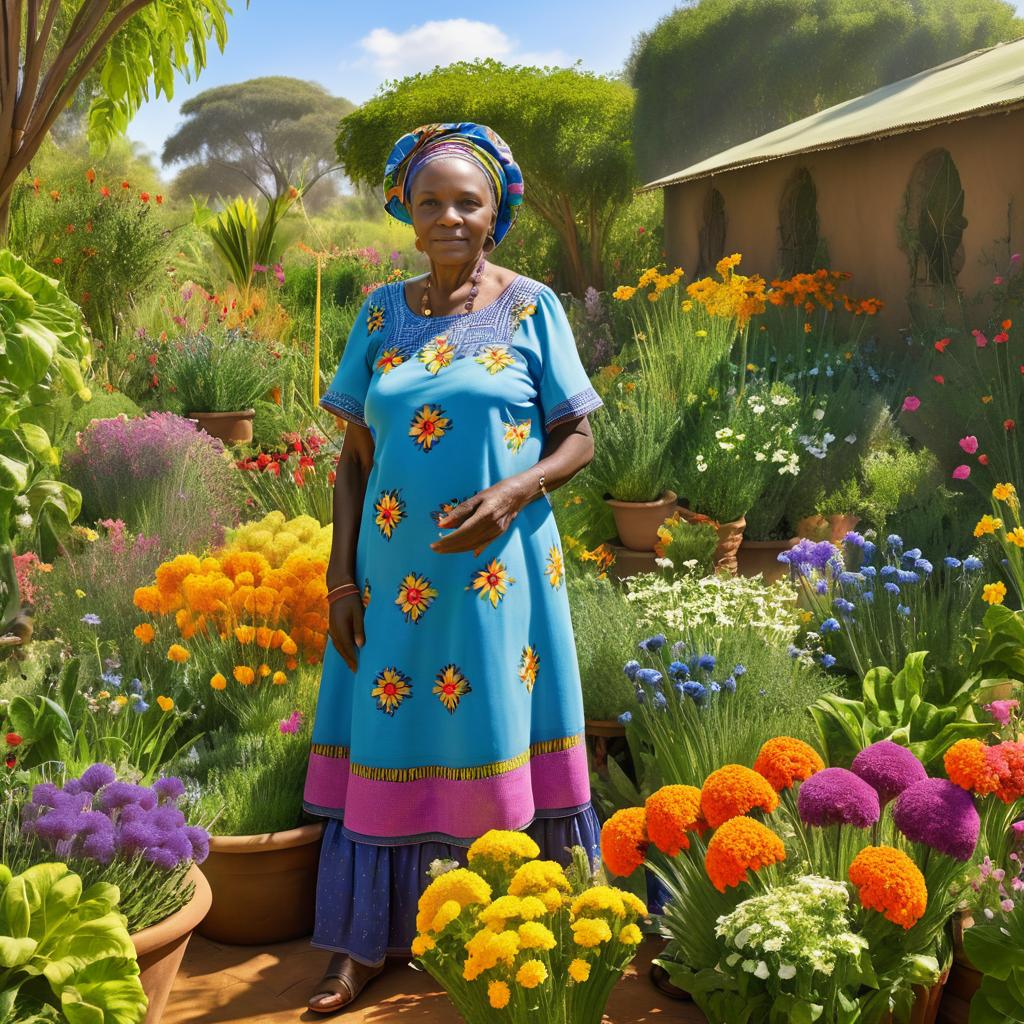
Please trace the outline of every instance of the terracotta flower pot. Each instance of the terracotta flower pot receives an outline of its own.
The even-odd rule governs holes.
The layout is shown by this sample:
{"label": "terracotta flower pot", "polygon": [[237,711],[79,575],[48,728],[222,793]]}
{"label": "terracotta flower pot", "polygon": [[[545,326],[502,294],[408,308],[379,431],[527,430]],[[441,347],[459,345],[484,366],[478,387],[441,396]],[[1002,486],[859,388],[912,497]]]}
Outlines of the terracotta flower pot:
{"label": "terracotta flower pot", "polygon": [[[719,535],[719,542],[713,555],[713,565],[716,572],[721,571],[737,574],[737,554],[741,545],[746,524],[745,516],[731,522],[721,523],[711,520]],[[690,523],[709,521],[707,517],[681,507],[679,511],[683,519]]]}
{"label": "terracotta flower pot", "polygon": [[190,412],[188,418],[195,419],[202,430],[226,443],[247,443],[253,440],[254,409],[235,412]]}
{"label": "terracotta flower pot", "polygon": [[610,498],[604,499],[611,508],[616,524],[618,535],[624,546],[635,551],[653,551],[658,540],[657,529],[676,507],[677,496],[673,490],[665,490],[660,498],[654,501],[640,502],[631,502]]}
{"label": "terracotta flower pot", "polygon": [[140,970],[140,980],[149,1003],[144,1024],[159,1024],[173,984],[192,932],[209,911],[211,904],[211,889],[202,871],[193,863],[186,878],[195,883],[195,890],[191,900],[178,911],[161,921],[132,935]]}
{"label": "terracotta flower pot", "polygon": [[830,538],[833,544],[841,545],[846,534],[855,530],[860,521],[858,516],[850,514],[834,514],[827,517],[829,526]]}
{"label": "terracotta flower pot", "polygon": [[198,930],[205,938],[233,945],[256,945],[282,942],[311,934],[314,922],[316,881],[323,822],[284,831],[247,836],[212,836],[210,842],[210,854],[201,867],[213,892],[212,908]]}
{"label": "terracotta flower pot", "polygon": [[786,540],[752,541],[744,538],[737,554],[738,574],[745,577],[761,575],[766,583],[772,583],[785,577],[788,572],[788,566],[778,561],[778,554],[790,549],[797,543],[797,537]]}
{"label": "terracotta flower pot", "polygon": [[[911,1010],[909,1024],[935,1024],[938,1014],[949,972],[941,975],[935,985],[928,987],[914,985],[915,1000]],[[890,1012],[881,1018],[880,1024],[893,1024],[894,1017]]]}
{"label": "terracotta flower pot", "polygon": [[610,543],[615,559],[608,571],[613,578],[620,580],[630,577],[638,573],[653,572],[657,571],[656,556],[653,550],[635,550],[620,544]]}
{"label": "terracotta flower pot", "polygon": [[607,775],[607,765],[610,746],[619,745],[624,741],[626,731],[625,726],[619,723],[617,719],[596,720],[592,719],[585,719],[585,736],[593,768],[602,776]]}
{"label": "terracotta flower pot", "polygon": [[832,514],[827,517],[819,515],[803,517],[796,522],[796,534],[798,538],[805,538],[816,541],[828,540],[837,545],[841,544],[847,532],[854,530],[859,522],[859,517],[855,515],[839,514]]}

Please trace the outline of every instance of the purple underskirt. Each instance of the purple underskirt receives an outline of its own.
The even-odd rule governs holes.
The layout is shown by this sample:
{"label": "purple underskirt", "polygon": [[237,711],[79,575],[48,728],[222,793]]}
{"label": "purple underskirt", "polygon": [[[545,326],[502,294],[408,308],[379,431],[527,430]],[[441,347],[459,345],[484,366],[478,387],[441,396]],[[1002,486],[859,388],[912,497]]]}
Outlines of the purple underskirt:
{"label": "purple underskirt", "polygon": [[[319,863],[315,923],[312,946],[350,954],[357,961],[374,966],[382,962],[387,954],[407,955],[414,935],[418,900],[429,881],[426,872],[434,859],[451,859],[465,865],[467,849],[439,841],[392,846],[380,846],[355,841],[345,836],[341,821],[330,817],[326,822]],[[600,854],[600,823],[591,805],[567,817],[538,818],[524,830],[540,846],[540,859],[556,860],[565,865],[569,862],[568,847],[583,845],[592,860]]]}

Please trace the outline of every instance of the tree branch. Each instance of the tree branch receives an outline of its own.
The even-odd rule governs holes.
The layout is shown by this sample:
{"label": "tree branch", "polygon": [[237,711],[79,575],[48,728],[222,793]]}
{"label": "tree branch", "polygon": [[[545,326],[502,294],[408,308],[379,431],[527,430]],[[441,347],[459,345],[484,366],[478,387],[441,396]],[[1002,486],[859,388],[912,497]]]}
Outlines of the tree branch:
{"label": "tree branch", "polygon": [[[21,89],[14,115],[14,129],[24,131],[38,87],[43,58],[60,6],[60,0],[51,0],[37,37],[29,36]],[[33,14],[38,11],[39,0],[31,0]]]}

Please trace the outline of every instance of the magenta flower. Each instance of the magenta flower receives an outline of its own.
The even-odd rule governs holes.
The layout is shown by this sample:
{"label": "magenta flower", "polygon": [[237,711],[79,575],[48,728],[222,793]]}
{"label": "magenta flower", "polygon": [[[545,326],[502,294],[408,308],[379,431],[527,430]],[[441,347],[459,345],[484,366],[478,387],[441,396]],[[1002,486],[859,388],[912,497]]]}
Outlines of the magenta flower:
{"label": "magenta flower", "polygon": [[851,771],[875,790],[883,802],[887,802],[897,796],[910,786],[926,778],[927,773],[923,765],[910,750],[889,740],[882,740],[860,751],[853,760]]}
{"label": "magenta flower", "polygon": [[920,398],[910,395],[905,398],[902,407],[902,411],[907,412],[914,412],[918,410],[921,404]]}
{"label": "magenta flower", "polygon": [[970,476],[971,470],[970,466],[965,464],[961,464],[954,469],[951,475],[953,479],[960,480],[965,480]]}
{"label": "magenta flower", "polygon": [[846,824],[861,828],[866,828],[877,822],[880,816],[879,796],[869,784],[850,771],[837,767],[830,767],[813,775],[802,783],[798,797],[798,811],[804,823],[811,826],[841,825]]}
{"label": "magenta flower", "polygon": [[298,710],[294,710],[288,718],[280,720],[279,725],[279,731],[283,734],[293,734],[298,732],[301,727],[303,716]]}
{"label": "magenta flower", "polygon": [[973,854],[979,837],[980,819],[971,794],[947,779],[927,778],[907,788],[894,802],[892,814],[895,825],[908,839],[928,846],[957,860],[968,861]]}
{"label": "magenta flower", "polygon": [[998,700],[984,706],[984,709],[1002,726],[1008,725],[1012,716],[1013,712],[1019,708],[1019,700],[1011,699],[1013,700]]}
{"label": "magenta flower", "polygon": [[967,435],[959,440],[959,445],[964,452],[968,454],[974,454],[978,451],[979,443],[977,437],[973,435]]}
{"label": "magenta flower", "polygon": [[986,347],[988,343],[987,337],[978,329],[974,329],[971,333],[975,339],[977,347],[982,348]]}

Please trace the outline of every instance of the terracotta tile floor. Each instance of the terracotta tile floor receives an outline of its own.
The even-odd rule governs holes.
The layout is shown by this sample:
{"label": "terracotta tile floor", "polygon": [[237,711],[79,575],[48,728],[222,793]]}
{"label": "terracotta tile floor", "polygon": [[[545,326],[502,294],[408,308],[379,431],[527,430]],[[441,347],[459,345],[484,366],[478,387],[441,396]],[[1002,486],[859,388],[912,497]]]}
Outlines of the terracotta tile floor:
{"label": "terracotta tile floor", "polygon": [[[311,1013],[304,1007],[329,958],[329,952],[312,949],[305,939],[275,946],[258,948],[220,945],[193,935],[163,1018],[163,1024],[281,1024],[288,1022],[336,1020],[345,1024],[460,1024],[460,1019],[428,974],[397,965],[373,982],[349,1011],[330,1017]],[[645,942],[633,966],[613,992],[605,1019],[608,1024],[651,1024],[662,1021],[683,1024],[704,1024],[704,1017],[690,1004],[669,1000],[650,985],[645,973],[659,946]]]}

